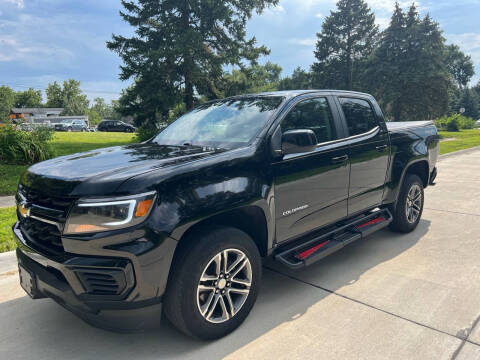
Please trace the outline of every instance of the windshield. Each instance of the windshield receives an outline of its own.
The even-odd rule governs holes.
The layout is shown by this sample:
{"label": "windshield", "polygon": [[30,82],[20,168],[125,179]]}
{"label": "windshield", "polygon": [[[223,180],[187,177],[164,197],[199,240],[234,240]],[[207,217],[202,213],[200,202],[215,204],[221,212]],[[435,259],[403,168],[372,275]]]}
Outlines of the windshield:
{"label": "windshield", "polygon": [[72,120],[66,119],[67,120],[62,120],[61,123],[63,124],[67,124],[72,122]]}
{"label": "windshield", "polygon": [[222,148],[233,148],[246,145],[252,141],[266,124],[269,118],[283,101],[283,97],[246,97],[210,102],[200,106],[181,117],[161,132],[153,141],[159,144],[170,145],[189,145],[210,146]]}

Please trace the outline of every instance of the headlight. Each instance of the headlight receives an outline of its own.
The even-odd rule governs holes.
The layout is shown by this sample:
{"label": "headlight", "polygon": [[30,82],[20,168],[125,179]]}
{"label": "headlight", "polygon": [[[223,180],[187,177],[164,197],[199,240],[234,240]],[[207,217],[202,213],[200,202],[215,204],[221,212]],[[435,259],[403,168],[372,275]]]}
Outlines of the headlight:
{"label": "headlight", "polygon": [[151,211],[156,195],[155,191],[150,193],[127,197],[111,199],[88,199],[80,200],[73,208],[69,214],[65,228],[64,234],[94,233],[124,228],[139,224],[147,218]]}

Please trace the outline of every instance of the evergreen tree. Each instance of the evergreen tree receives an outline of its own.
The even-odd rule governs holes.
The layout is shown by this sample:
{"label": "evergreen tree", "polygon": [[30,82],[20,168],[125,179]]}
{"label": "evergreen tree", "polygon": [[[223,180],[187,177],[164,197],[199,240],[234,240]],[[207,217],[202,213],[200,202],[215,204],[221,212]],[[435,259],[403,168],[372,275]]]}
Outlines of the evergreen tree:
{"label": "evergreen tree", "polygon": [[411,6],[407,14],[403,12],[398,3],[396,3],[390,26],[382,33],[380,43],[371,60],[367,74],[371,80],[370,87],[394,121],[429,119],[444,115],[448,111],[450,78],[445,63],[445,42],[438,25],[428,15],[421,19],[418,14],[415,5]]}
{"label": "evergreen tree", "polygon": [[215,87],[215,93],[209,91],[211,88],[205,90],[205,93],[209,99],[220,98],[244,94],[263,92],[274,91],[278,90],[278,86],[280,81],[280,76],[282,69],[279,65],[268,62],[264,65],[255,64],[238,70],[234,69],[231,73],[226,73],[219,82],[218,81]]}
{"label": "evergreen tree", "polygon": [[459,108],[465,108],[464,116],[469,117],[475,119],[479,119],[480,115],[479,110],[480,112],[479,105],[480,105],[478,96],[475,91],[469,89],[465,89],[462,97],[459,104]]}
{"label": "evergreen tree", "polygon": [[257,47],[255,38],[247,39],[245,29],[247,21],[254,11],[261,12],[266,7],[277,4],[279,0],[208,0],[141,0],[133,1],[121,0],[125,10],[120,13],[123,19],[135,28],[135,35],[129,38],[114,34],[112,41],[107,43],[108,48],[118,53],[123,61],[120,77],[122,80],[135,79],[133,86],[126,91],[122,103],[129,106],[124,111],[130,113],[133,108],[140,110],[139,116],[145,120],[155,121],[159,116],[164,117],[182,98],[188,110],[194,106],[196,93],[200,94],[210,87],[210,93],[215,93],[215,82],[222,77],[224,65],[242,65],[244,60],[255,62],[261,54],[267,54],[268,50],[263,46]]}
{"label": "evergreen tree", "polygon": [[378,27],[375,23],[375,16],[364,0],[340,0],[337,4],[337,10],[332,12],[324,21],[322,27],[322,32],[317,34],[318,40],[316,47],[315,56],[317,60],[312,67],[314,86],[324,88],[337,88],[349,90],[356,89],[362,89],[363,72],[366,60],[373,51],[378,34]]}
{"label": "evergreen tree", "polygon": [[279,84],[279,90],[293,90],[312,89],[312,74],[306,71],[299,67],[297,67],[294,71],[291,77],[287,77],[281,80]]}

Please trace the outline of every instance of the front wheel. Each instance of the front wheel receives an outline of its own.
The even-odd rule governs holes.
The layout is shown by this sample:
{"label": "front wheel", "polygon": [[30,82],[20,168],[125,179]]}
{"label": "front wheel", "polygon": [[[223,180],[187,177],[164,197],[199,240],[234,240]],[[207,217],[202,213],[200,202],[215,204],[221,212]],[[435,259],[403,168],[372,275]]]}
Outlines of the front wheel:
{"label": "front wheel", "polygon": [[408,174],[405,179],[400,192],[395,209],[392,213],[393,215],[393,221],[390,226],[391,229],[398,232],[408,233],[416,229],[419,223],[423,212],[424,202],[424,189],[422,180],[416,175],[412,174]]}
{"label": "front wheel", "polygon": [[187,335],[204,340],[210,340],[222,337],[235,330],[246,319],[256,300],[261,278],[261,261],[259,252],[253,240],[246,234],[238,229],[226,227],[219,227],[210,231],[201,233],[192,238],[176,258],[172,267],[173,272],[169,280],[164,306],[165,314],[175,327]]}

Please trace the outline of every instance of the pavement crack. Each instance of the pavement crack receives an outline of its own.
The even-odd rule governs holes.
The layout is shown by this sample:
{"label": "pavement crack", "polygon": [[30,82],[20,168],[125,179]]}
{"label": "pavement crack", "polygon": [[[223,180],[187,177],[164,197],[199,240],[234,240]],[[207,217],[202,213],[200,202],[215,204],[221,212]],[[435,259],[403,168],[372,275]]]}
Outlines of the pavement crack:
{"label": "pavement crack", "polygon": [[476,214],[470,213],[461,212],[446,210],[430,208],[425,207],[424,209],[434,211],[440,212],[451,213],[462,215],[475,216],[480,217],[480,214]]}
{"label": "pavement crack", "polygon": [[[463,347],[465,341],[472,342],[467,340],[468,336],[466,338],[455,335],[419,322],[377,307],[357,299],[352,298],[334,291],[298,278],[281,272],[267,266],[263,267],[268,270],[291,279],[302,283],[322,290],[329,293],[340,297],[345,299],[384,313],[392,316],[396,318],[401,319],[420,326],[428,329],[457,339],[462,340],[462,344],[459,346]],[[474,328],[480,319],[480,317],[476,319],[470,331]]]}
{"label": "pavement crack", "polygon": [[457,334],[457,337],[462,336],[462,342],[452,355],[451,360],[452,360],[456,359],[467,342],[469,342],[473,344],[477,344],[476,343],[468,340],[469,337],[472,331],[473,331],[480,321],[480,317],[479,315],[473,323],[471,327],[460,330]]}

